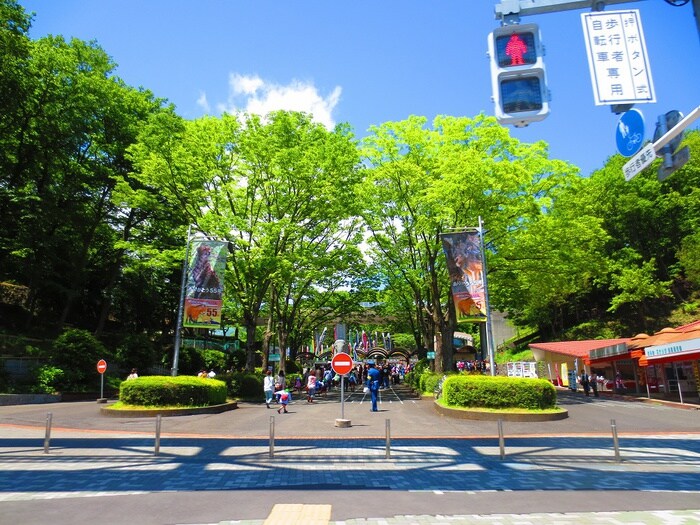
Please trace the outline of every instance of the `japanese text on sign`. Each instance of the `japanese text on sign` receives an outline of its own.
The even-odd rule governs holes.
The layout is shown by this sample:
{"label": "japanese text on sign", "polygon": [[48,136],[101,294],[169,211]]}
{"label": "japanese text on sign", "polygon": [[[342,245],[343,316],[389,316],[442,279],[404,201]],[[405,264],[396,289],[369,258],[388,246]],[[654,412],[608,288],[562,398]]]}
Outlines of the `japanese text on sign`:
{"label": "japanese text on sign", "polygon": [[653,84],[640,17],[638,10],[585,13],[581,15],[595,101],[595,105],[642,103],[656,102]]}
{"label": "japanese text on sign", "polygon": [[637,154],[623,166],[623,171],[626,182],[630,180],[647,167],[652,164],[656,157],[656,154],[652,143],[649,143]]}

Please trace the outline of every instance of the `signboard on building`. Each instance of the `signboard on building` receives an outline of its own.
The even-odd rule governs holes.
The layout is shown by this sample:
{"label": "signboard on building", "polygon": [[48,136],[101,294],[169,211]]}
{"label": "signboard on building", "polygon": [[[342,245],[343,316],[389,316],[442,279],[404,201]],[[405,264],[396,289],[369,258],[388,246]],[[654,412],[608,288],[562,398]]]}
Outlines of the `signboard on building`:
{"label": "signboard on building", "polygon": [[638,9],[637,10],[601,11],[585,13],[581,15],[593,90],[596,105],[614,105],[656,102],[654,87],[640,17]]}

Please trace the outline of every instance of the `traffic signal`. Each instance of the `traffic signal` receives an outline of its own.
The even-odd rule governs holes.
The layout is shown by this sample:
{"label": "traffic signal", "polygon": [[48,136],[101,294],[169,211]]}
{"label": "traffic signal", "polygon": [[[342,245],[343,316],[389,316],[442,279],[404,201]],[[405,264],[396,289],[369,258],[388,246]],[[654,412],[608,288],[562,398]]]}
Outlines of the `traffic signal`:
{"label": "traffic signal", "polygon": [[516,24],[497,28],[488,36],[488,44],[491,67],[491,74],[493,98],[495,105],[495,115],[500,124],[511,124],[521,128],[532,122],[543,120],[549,114],[549,94],[543,57],[544,51],[541,42],[539,27],[537,24]]}

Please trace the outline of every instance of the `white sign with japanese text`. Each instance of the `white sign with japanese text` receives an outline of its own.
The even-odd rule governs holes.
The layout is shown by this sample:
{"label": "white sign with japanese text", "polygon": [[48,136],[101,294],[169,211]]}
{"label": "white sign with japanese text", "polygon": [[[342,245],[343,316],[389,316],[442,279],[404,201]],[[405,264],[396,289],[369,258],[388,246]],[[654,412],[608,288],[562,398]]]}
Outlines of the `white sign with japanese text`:
{"label": "white sign with japanese text", "polygon": [[638,9],[623,11],[605,11],[585,13],[581,16],[595,101],[595,105],[609,105],[643,103],[652,103],[656,100],[641,22]]}
{"label": "white sign with japanese text", "polygon": [[656,155],[653,143],[648,143],[645,147],[623,166],[623,173],[627,182],[650,165],[656,159]]}

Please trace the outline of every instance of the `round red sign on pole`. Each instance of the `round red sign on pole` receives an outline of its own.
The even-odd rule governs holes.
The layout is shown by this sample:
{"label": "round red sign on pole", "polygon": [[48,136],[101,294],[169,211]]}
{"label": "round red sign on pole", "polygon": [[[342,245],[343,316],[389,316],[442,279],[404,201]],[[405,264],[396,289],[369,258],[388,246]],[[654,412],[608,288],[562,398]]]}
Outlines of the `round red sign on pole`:
{"label": "round red sign on pole", "polygon": [[350,355],[341,352],[337,354],[332,358],[331,364],[333,371],[342,376],[348,373],[352,370],[353,366],[353,361]]}
{"label": "round red sign on pole", "polygon": [[105,360],[103,359],[102,359],[98,361],[97,366],[97,370],[100,374],[104,374],[107,368],[107,364]]}

